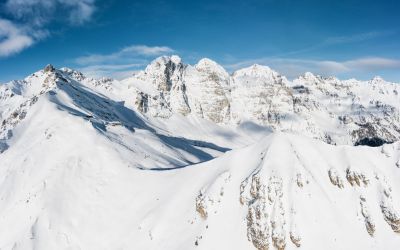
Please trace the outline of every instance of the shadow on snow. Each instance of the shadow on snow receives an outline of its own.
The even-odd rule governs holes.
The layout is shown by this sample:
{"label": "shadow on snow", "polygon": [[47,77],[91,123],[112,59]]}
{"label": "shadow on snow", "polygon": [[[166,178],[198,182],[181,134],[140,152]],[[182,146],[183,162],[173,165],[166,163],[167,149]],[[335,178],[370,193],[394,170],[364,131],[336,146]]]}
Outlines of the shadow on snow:
{"label": "shadow on snow", "polygon": [[[124,102],[116,102],[103,95],[93,92],[89,89],[81,85],[74,82],[57,81],[57,87],[69,96],[76,107],[70,107],[60,102],[54,91],[50,91],[50,100],[57,105],[60,110],[66,111],[73,115],[78,116],[90,121],[94,128],[109,139],[114,140],[107,135],[107,125],[121,125],[133,133],[137,129],[141,129],[149,131],[157,136],[165,145],[174,150],[179,149],[195,156],[200,161],[194,162],[185,159],[185,165],[179,166],[172,168],[151,168],[146,170],[168,170],[182,168],[191,164],[208,161],[215,157],[199,148],[202,148],[215,150],[221,152],[225,152],[231,150],[212,143],[198,140],[193,140],[161,134],[145,122],[142,117],[139,117],[136,112],[124,106]],[[128,149],[128,146],[122,145]]]}

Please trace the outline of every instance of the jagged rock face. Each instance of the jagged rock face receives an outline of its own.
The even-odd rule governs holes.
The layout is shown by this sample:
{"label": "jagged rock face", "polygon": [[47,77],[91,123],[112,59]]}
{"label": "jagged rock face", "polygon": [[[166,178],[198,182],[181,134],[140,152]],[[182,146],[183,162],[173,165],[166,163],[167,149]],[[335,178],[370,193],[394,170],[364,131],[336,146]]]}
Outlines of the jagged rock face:
{"label": "jagged rock face", "polygon": [[186,115],[193,113],[203,118],[217,123],[226,122],[229,118],[229,108],[230,104],[228,100],[227,91],[229,80],[229,75],[223,68],[212,61],[207,59],[202,60],[196,66],[189,66],[182,64],[181,59],[175,55],[171,57],[162,57],[155,60],[144,70],[131,79],[134,81],[140,81],[144,84],[150,84],[155,91],[148,93],[140,91],[135,92],[135,103],[137,108],[142,112],[158,117],[169,117],[175,113]]}
{"label": "jagged rock face", "polygon": [[52,90],[56,89],[58,84],[67,84],[74,80],[84,84],[109,91],[112,90],[113,79],[107,78],[95,79],[84,76],[81,72],[67,68],[56,69],[50,64],[43,69],[29,76],[22,80],[14,81],[0,86],[0,143],[1,145],[3,140],[10,139],[13,134],[12,130],[23,120],[24,120],[29,110],[38,100],[41,96],[47,93],[53,94]]}
{"label": "jagged rock face", "polygon": [[273,128],[277,128],[280,126],[281,120],[291,113],[293,113],[293,103],[291,91],[287,86],[287,80],[276,72],[265,66],[255,65],[250,67],[234,72],[231,79],[232,112],[231,117],[234,122],[239,123],[243,120],[253,120],[260,124],[270,126]]}
{"label": "jagged rock face", "polygon": [[104,89],[110,91],[112,90],[112,86],[115,80],[111,78],[106,77],[102,77],[98,79],[87,77],[82,73],[76,70],[71,69],[66,67],[64,67],[60,69],[61,72],[65,74],[70,78],[74,80],[85,84]]}
{"label": "jagged rock face", "polygon": [[[306,75],[297,79],[293,82],[297,88],[301,87],[307,89],[306,94],[297,92],[295,97],[302,108],[298,112],[299,116],[309,115],[307,121],[311,128],[317,128],[328,136],[333,142],[341,144],[362,144],[358,142],[362,140],[376,138],[376,141],[389,142],[393,142],[399,138],[399,104],[400,98],[396,93],[399,86],[385,82],[380,82],[378,87],[375,79],[368,82],[363,82],[351,80],[347,81],[341,81],[335,78],[324,78],[307,73]],[[325,116],[326,121],[330,121],[334,126],[329,130],[323,127],[318,120]]]}
{"label": "jagged rock face", "polygon": [[61,76],[52,65],[47,65],[44,69],[27,77],[23,80],[13,81],[5,85],[0,86],[0,141],[12,138],[12,131],[25,117],[31,106],[37,102],[39,96],[40,96],[54,88],[56,82]]}
{"label": "jagged rock face", "polygon": [[158,58],[142,72],[129,80],[145,85],[152,85],[154,92],[137,91],[134,96],[136,107],[140,112],[159,117],[169,117],[176,112],[185,115],[191,114],[219,124],[238,124],[249,121],[280,131],[290,131],[316,138],[331,144],[350,144],[354,145],[371,144],[381,145],[383,143],[397,141],[400,137],[400,87],[396,84],[385,82],[382,78],[377,77],[367,82],[352,80],[342,81],[334,77],[324,78],[308,72],[291,82],[278,73],[265,66],[256,65],[236,71],[231,76],[218,64],[208,59],[202,59],[194,66],[184,65],[177,56]]}
{"label": "jagged rock face", "polygon": [[135,76],[136,79],[143,81],[152,85],[157,91],[155,94],[151,95],[148,93],[138,92],[137,95],[140,101],[136,101],[138,109],[144,112],[149,112],[152,116],[161,117],[169,117],[174,113],[179,113],[185,115],[189,113],[190,109],[187,103],[186,88],[183,76],[186,66],[182,64],[181,59],[175,55],[171,57],[161,57],[153,61],[146,69]]}
{"label": "jagged rock face", "polygon": [[54,69],[53,65],[49,64],[44,68],[44,72],[46,73],[50,72],[54,72],[55,68]]}
{"label": "jagged rock face", "polygon": [[185,73],[185,80],[188,87],[187,92],[189,103],[193,109],[194,113],[205,119],[218,123],[227,122],[229,119],[230,112],[229,91],[229,75],[223,68],[213,61],[206,59],[202,59],[193,67],[188,67]]}
{"label": "jagged rock face", "polygon": [[[335,249],[345,249],[349,244],[343,247],[335,244],[339,243],[336,226],[342,230],[350,230],[339,237],[349,238],[349,241],[361,242],[355,239],[365,238],[365,242],[379,242],[378,238],[383,234],[392,235],[395,239],[400,230],[400,208],[397,193],[399,189],[396,180],[398,173],[395,163],[400,155],[400,146],[398,142],[382,146],[380,149],[329,145],[315,140],[300,140],[295,136],[277,133],[266,143],[261,143],[248,150],[254,156],[236,164],[237,168],[229,166],[230,182],[222,182],[220,176],[213,182],[200,190],[195,200],[197,213],[201,220],[210,223],[217,217],[229,212],[235,206],[231,203],[225,205],[226,211],[221,211],[228,199],[221,199],[218,194],[221,186],[227,186],[234,182],[232,196],[226,195],[239,204],[243,212],[243,226],[247,229],[241,231],[254,248],[259,250],[276,249],[315,249],[309,245],[319,244]],[[316,236],[320,232],[326,233],[323,241],[317,240]],[[310,233],[311,227],[317,230]],[[373,249],[378,247],[372,243]],[[228,176],[226,171],[223,176]]]}

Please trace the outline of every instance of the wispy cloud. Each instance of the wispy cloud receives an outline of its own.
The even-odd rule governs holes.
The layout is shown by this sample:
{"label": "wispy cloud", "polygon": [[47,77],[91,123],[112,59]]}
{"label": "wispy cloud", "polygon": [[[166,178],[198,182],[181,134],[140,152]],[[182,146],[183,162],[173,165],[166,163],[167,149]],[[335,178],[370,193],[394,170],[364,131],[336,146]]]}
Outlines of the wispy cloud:
{"label": "wispy cloud", "polygon": [[95,0],[59,0],[60,3],[63,4],[70,9],[69,16],[69,20],[71,24],[80,25],[90,20],[91,19],[96,8],[95,7]]}
{"label": "wispy cloud", "polygon": [[302,54],[312,52],[317,50],[324,49],[335,46],[350,44],[359,43],[378,38],[389,36],[397,33],[393,31],[369,31],[371,32],[358,33],[345,36],[339,36],[329,37],[317,43],[307,47],[296,50],[290,51],[273,56],[278,58]]}
{"label": "wispy cloud", "polygon": [[169,54],[175,51],[169,47],[163,46],[154,46],[154,47],[143,45],[132,45],[122,49],[119,51],[109,54],[93,54],[85,56],[80,57],[74,60],[75,62],[81,65],[94,64],[102,63],[106,62],[110,63],[136,59],[144,57],[152,57],[165,54]]}
{"label": "wispy cloud", "polygon": [[134,45],[124,48],[125,49],[121,50],[121,53],[135,53],[140,55],[149,56],[154,56],[162,54],[170,53],[174,52],[174,50],[168,47],[164,46],[156,46],[152,47],[144,45]]}
{"label": "wispy cloud", "polygon": [[13,18],[20,21],[29,23],[31,25],[42,26],[50,22],[58,17],[67,19],[70,24],[81,24],[90,20],[95,10],[95,0],[7,0],[4,5],[4,8],[9,15]]}
{"label": "wispy cloud", "polygon": [[346,61],[343,64],[349,69],[366,70],[364,71],[370,70],[391,69],[395,69],[400,70],[400,60],[396,59],[383,58],[379,57],[370,57],[368,58],[364,58]]}
{"label": "wispy cloud", "polygon": [[365,41],[373,39],[390,35],[394,34],[396,32],[390,31],[371,31],[369,32],[361,33],[344,36],[330,37],[323,41],[322,44],[325,45],[345,44],[359,42]]}
{"label": "wispy cloud", "polygon": [[74,62],[79,65],[79,69],[87,75],[94,77],[109,76],[119,79],[130,75],[150,62],[154,57],[162,55],[167,55],[175,52],[172,48],[165,46],[130,45],[121,49],[122,50],[107,54],[91,54],[74,59]]}
{"label": "wispy cloud", "polygon": [[232,57],[226,59],[227,63],[224,65],[228,71],[232,71],[255,64],[260,64],[267,65],[290,78],[296,77],[308,71],[326,76],[331,75],[335,75],[345,73],[356,73],[374,70],[374,71],[396,69],[400,70],[400,60],[380,57],[365,57],[348,60],[336,61],[338,60],[324,60],[302,59],[302,55],[307,58],[310,54],[312,52],[336,46],[350,44],[359,43],[396,34],[396,31],[373,31],[343,36],[329,37],[308,47],[267,57],[244,60],[242,60]]}
{"label": "wispy cloud", "polygon": [[139,69],[144,67],[145,65],[146,64],[136,63],[132,63],[134,64],[130,64],[108,65],[92,65],[83,67],[78,70],[82,71],[87,76],[95,78],[106,77],[104,76],[110,77],[116,79],[122,79],[130,76]]}
{"label": "wispy cloud", "polygon": [[95,10],[95,0],[8,0],[0,5],[5,17],[0,18],[0,57],[6,57],[17,53],[31,46],[35,43],[46,37],[52,32],[47,29],[50,23],[57,21],[64,25],[66,19],[68,25],[80,25],[90,20]]}
{"label": "wispy cloud", "polygon": [[345,73],[352,73],[384,70],[400,70],[400,59],[394,59],[378,57],[365,57],[349,60],[340,61],[330,60],[310,60],[304,59],[282,58],[262,58],[242,61],[237,63],[224,65],[228,70],[232,71],[255,64],[260,64],[267,65],[290,78],[296,77],[308,71],[325,76],[335,75]]}
{"label": "wispy cloud", "polygon": [[18,52],[32,45],[34,42],[33,38],[25,33],[20,27],[7,20],[1,19],[0,20],[0,56],[7,56]]}

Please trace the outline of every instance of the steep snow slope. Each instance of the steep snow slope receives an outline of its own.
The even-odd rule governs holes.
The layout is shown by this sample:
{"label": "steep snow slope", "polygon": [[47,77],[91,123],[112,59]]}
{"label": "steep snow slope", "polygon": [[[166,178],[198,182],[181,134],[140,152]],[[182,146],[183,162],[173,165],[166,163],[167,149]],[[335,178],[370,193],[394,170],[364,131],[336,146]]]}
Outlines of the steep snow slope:
{"label": "steep snow slope", "polygon": [[[70,77],[68,73],[49,67],[30,76],[22,81],[3,86],[3,97],[0,113],[3,118],[0,132],[0,137],[3,151],[14,144],[13,136],[22,129],[15,130],[22,121],[26,124],[32,122],[27,118],[35,116],[35,111],[52,108],[40,118],[47,127],[45,131],[40,132],[50,138],[54,134],[50,130],[58,131],[61,126],[53,123],[53,115],[72,115],[80,124],[77,128],[82,125],[89,126],[98,133],[114,143],[118,150],[126,151],[125,155],[130,158],[130,153],[134,153],[135,157],[129,160],[131,166],[145,168],[166,168],[182,166],[201,161],[209,160],[233,147],[243,146],[254,140],[237,130],[231,129],[223,129],[216,125],[203,120],[186,120],[175,118],[180,122],[175,122],[171,119],[168,123],[147,119],[126,106],[124,102],[109,98],[115,96],[110,92],[108,97],[101,94],[98,88],[103,88],[103,85],[97,85],[87,79],[82,79],[81,83]],[[193,128],[204,127],[196,131]],[[116,83],[113,88],[118,87]],[[184,134],[184,138],[179,133]],[[80,142],[75,142],[77,146]]]}

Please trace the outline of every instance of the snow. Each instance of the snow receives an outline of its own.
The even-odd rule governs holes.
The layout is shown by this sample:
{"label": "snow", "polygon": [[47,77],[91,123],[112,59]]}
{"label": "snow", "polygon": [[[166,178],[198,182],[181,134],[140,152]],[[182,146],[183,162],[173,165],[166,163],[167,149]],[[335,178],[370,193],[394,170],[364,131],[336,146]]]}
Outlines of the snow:
{"label": "snow", "polygon": [[257,64],[252,65],[252,66],[235,71],[233,74],[234,77],[245,77],[247,76],[257,78],[266,78],[272,80],[280,74],[275,71],[273,71],[270,67]]}
{"label": "snow", "polygon": [[[157,58],[145,71],[123,81],[87,78],[79,72],[67,68],[42,70],[21,81],[16,81],[0,86],[0,111],[2,123],[0,133],[0,248],[8,250],[51,249],[326,249],[397,249],[400,244],[400,143],[395,130],[398,124],[399,97],[392,91],[400,89],[397,85],[375,79],[370,82],[344,81],[307,74],[291,83],[269,68],[257,65],[230,75],[220,66],[209,59],[204,59],[194,66],[184,65],[178,56]],[[357,122],[366,119],[389,134],[381,134],[398,141],[380,147],[352,146],[351,132],[359,129]],[[137,97],[160,98],[143,106],[138,106]],[[322,136],[330,134],[338,145],[329,144]],[[296,96],[302,105],[292,105]],[[303,88],[292,86],[307,86],[309,93]]]}
{"label": "snow", "polygon": [[370,137],[382,138],[386,141],[391,142],[400,139],[400,133],[398,128],[400,113],[400,97],[398,84],[386,82],[381,78],[375,78],[371,81],[343,80],[333,77],[324,78],[308,72],[291,82],[277,72],[266,66],[256,65],[235,71],[231,76],[218,63],[206,58],[201,60],[194,66],[185,64],[180,60],[172,60],[172,57],[160,57],[152,62],[145,70],[124,81],[122,86],[130,86],[126,101],[131,108],[138,109],[141,113],[154,117],[169,118],[175,114],[181,114],[185,116],[193,115],[224,126],[239,125],[243,122],[250,121],[259,125],[275,131],[289,131],[319,139],[331,144],[356,144],[364,138],[368,133]]}

